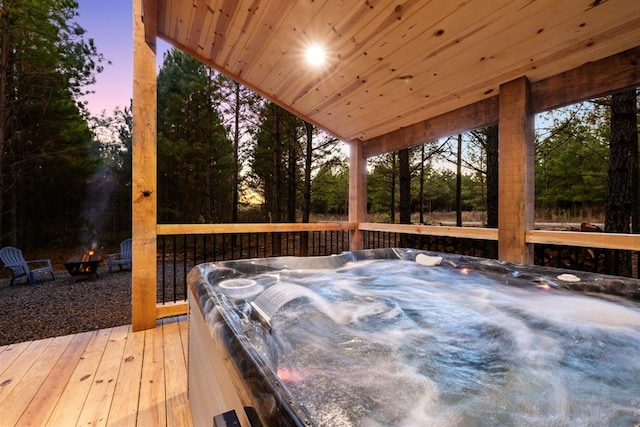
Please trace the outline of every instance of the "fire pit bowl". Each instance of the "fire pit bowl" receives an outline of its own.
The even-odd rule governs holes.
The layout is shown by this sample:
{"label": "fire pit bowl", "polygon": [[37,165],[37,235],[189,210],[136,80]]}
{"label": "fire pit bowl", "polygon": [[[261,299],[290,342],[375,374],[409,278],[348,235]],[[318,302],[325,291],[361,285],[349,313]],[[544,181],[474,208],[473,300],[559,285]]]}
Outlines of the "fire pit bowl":
{"label": "fire pit bowl", "polygon": [[71,282],[74,283],[78,281],[87,280],[95,281],[99,278],[98,267],[101,261],[100,257],[94,257],[94,251],[83,254],[82,260],[74,260],[64,263],[65,267],[71,276]]}
{"label": "fire pit bowl", "polygon": [[295,426],[448,425],[636,425],[640,417],[640,303],[640,280],[516,264],[476,258],[404,249],[349,251],[337,256],[301,258],[289,257],[218,262],[198,265],[189,273],[189,399],[195,425],[207,425],[215,415],[234,409],[243,427],[256,415],[264,425]]}

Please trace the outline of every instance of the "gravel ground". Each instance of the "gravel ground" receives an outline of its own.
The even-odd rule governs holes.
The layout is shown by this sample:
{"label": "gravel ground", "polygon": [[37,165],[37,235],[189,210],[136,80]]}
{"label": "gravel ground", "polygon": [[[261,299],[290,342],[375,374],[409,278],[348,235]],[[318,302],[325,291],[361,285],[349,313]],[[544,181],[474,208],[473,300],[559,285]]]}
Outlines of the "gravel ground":
{"label": "gravel ground", "polygon": [[[39,276],[36,286],[27,284],[24,277],[17,279],[13,286],[9,287],[9,279],[0,279],[0,346],[13,343],[71,334],[123,325],[131,323],[131,271],[127,269],[110,273],[107,268],[99,267],[99,280],[91,281],[87,280],[71,283],[68,271],[56,271],[54,280],[46,276]],[[183,283],[184,272],[178,271],[176,275],[179,282]],[[168,281],[173,279],[173,271],[164,274]],[[178,293],[180,298],[185,297],[181,289]],[[168,290],[166,294],[173,295]]]}
{"label": "gravel ground", "polygon": [[13,286],[9,287],[9,279],[3,280],[0,286],[0,345],[70,334],[122,325],[131,323],[131,271],[126,271],[110,273],[105,269],[99,270],[100,278],[94,281],[87,280],[71,283],[69,272],[63,271],[55,272],[55,281],[41,274],[35,286],[28,284],[24,277],[17,279]]}

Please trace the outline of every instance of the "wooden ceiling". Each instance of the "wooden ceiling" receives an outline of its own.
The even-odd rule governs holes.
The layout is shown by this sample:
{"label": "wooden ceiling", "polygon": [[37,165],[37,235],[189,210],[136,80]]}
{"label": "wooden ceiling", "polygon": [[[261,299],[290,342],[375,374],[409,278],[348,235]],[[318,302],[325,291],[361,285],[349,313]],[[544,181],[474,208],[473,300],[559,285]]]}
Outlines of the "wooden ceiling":
{"label": "wooden ceiling", "polygon": [[[161,38],[294,113],[343,140],[370,140],[497,95],[501,84],[525,76],[533,83],[640,45],[640,0],[263,0],[145,0],[145,6],[157,13],[157,34]],[[305,61],[305,51],[310,44],[324,45],[328,58],[323,66],[313,67]]]}

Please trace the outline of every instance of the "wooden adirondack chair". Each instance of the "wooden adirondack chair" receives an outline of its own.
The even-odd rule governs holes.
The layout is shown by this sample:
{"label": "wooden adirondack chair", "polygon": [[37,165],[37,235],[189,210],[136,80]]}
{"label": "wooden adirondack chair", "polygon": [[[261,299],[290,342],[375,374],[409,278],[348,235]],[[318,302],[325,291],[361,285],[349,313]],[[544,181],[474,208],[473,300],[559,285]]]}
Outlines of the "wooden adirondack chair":
{"label": "wooden adirondack chair", "polygon": [[[32,260],[26,261],[21,250],[14,247],[5,247],[0,250],[0,259],[4,264],[5,268],[9,268],[12,272],[10,286],[13,285],[15,279],[22,276],[26,276],[29,283],[33,285],[36,283],[36,274],[43,273],[50,273],[52,278],[55,279],[51,263],[49,259]],[[30,264],[37,264],[39,267],[31,269]]]}
{"label": "wooden adirondack chair", "polygon": [[127,265],[131,266],[132,260],[132,239],[128,238],[121,242],[120,247],[120,252],[118,253],[108,254],[108,264],[109,272],[112,272],[112,267],[117,265],[121,271],[123,265]]}

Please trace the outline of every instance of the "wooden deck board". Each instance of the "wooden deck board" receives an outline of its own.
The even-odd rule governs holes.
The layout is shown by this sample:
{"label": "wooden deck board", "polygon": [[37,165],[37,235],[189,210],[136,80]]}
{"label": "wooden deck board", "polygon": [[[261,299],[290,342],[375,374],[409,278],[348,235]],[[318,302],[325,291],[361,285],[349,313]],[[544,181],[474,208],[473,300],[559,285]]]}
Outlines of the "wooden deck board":
{"label": "wooden deck board", "polygon": [[163,335],[162,327],[159,326],[152,330],[145,331],[145,357],[143,361],[138,412],[138,422],[140,426],[149,425],[166,425],[166,409],[164,403],[165,399],[164,372]]}
{"label": "wooden deck board", "polygon": [[29,342],[25,342],[21,343],[13,344],[0,347],[0,374],[3,374],[5,369],[9,367],[14,360],[29,346]]}
{"label": "wooden deck board", "polygon": [[78,424],[82,425],[99,426],[106,425],[118,375],[126,343],[127,334],[129,325],[112,329],[110,336],[106,345],[89,392],[86,398]]}
{"label": "wooden deck board", "polygon": [[84,425],[133,426],[193,426],[187,398],[186,334],[187,330],[186,315],[179,318],[161,320],[155,329],[133,333],[129,325],[120,327],[0,347],[0,426]]}
{"label": "wooden deck board", "polygon": [[188,403],[187,388],[187,364],[182,345],[181,332],[178,323],[174,322],[163,325],[163,334],[165,338],[165,342],[177,342],[181,345],[168,345],[164,347],[165,365],[166,401],[167,409],[167,425],[172,426],[188,426],[190,423],[190,411]]}
{"label": "wooden deck board", "polygon": [[48,376],[51,365],[55,365],[66,349],[71,340],[71,336],[65,336],[53,339],[47,347],[36,359],[24,376],[17,382],[15,386],[6,396],[1,404],[7,409],[2,411],[2,416],[1,423],[9,425],[15,424],[29,404]]}
{"label": "wooden deck board", "polygon": [[107,424],[111,426],[125,427],[128,426],[136,426],[137,418],[137,413],[140,391],[140,383],[142,372],[142,368],[145,339],[144,333],[131,334],[127,341],[120,367],[119,372],[118,380],[115,387],[109,418]]}
{"label": "wooden deck board", "polygon": [[3,372],[0,376],[0,406],[4,401],[12,392],[27,372],[29,368],[33,365],[39,356],[44,352],[46,348],[53,340],[52,338],[31,342],[20,356],[4,369],[0,368]]}
{"label": "wooden deck board", "polygon": [[96,332],[92,331],[73,335],[71,340],[65,351],[48,373],[47,379],[44,381],[17,423],[19,425],[44,426],[50,417],[76,366],[83,354],[89,341]]}
{"label": "wooden deck board", "polygon": [[77,425],[79,417],[92,384],[105,347],[108,341],[111,329],[98,330],[90,340],[83,355],[79,361],[66,386],[51,417],[47,423],[51,426],[68,426]]}

